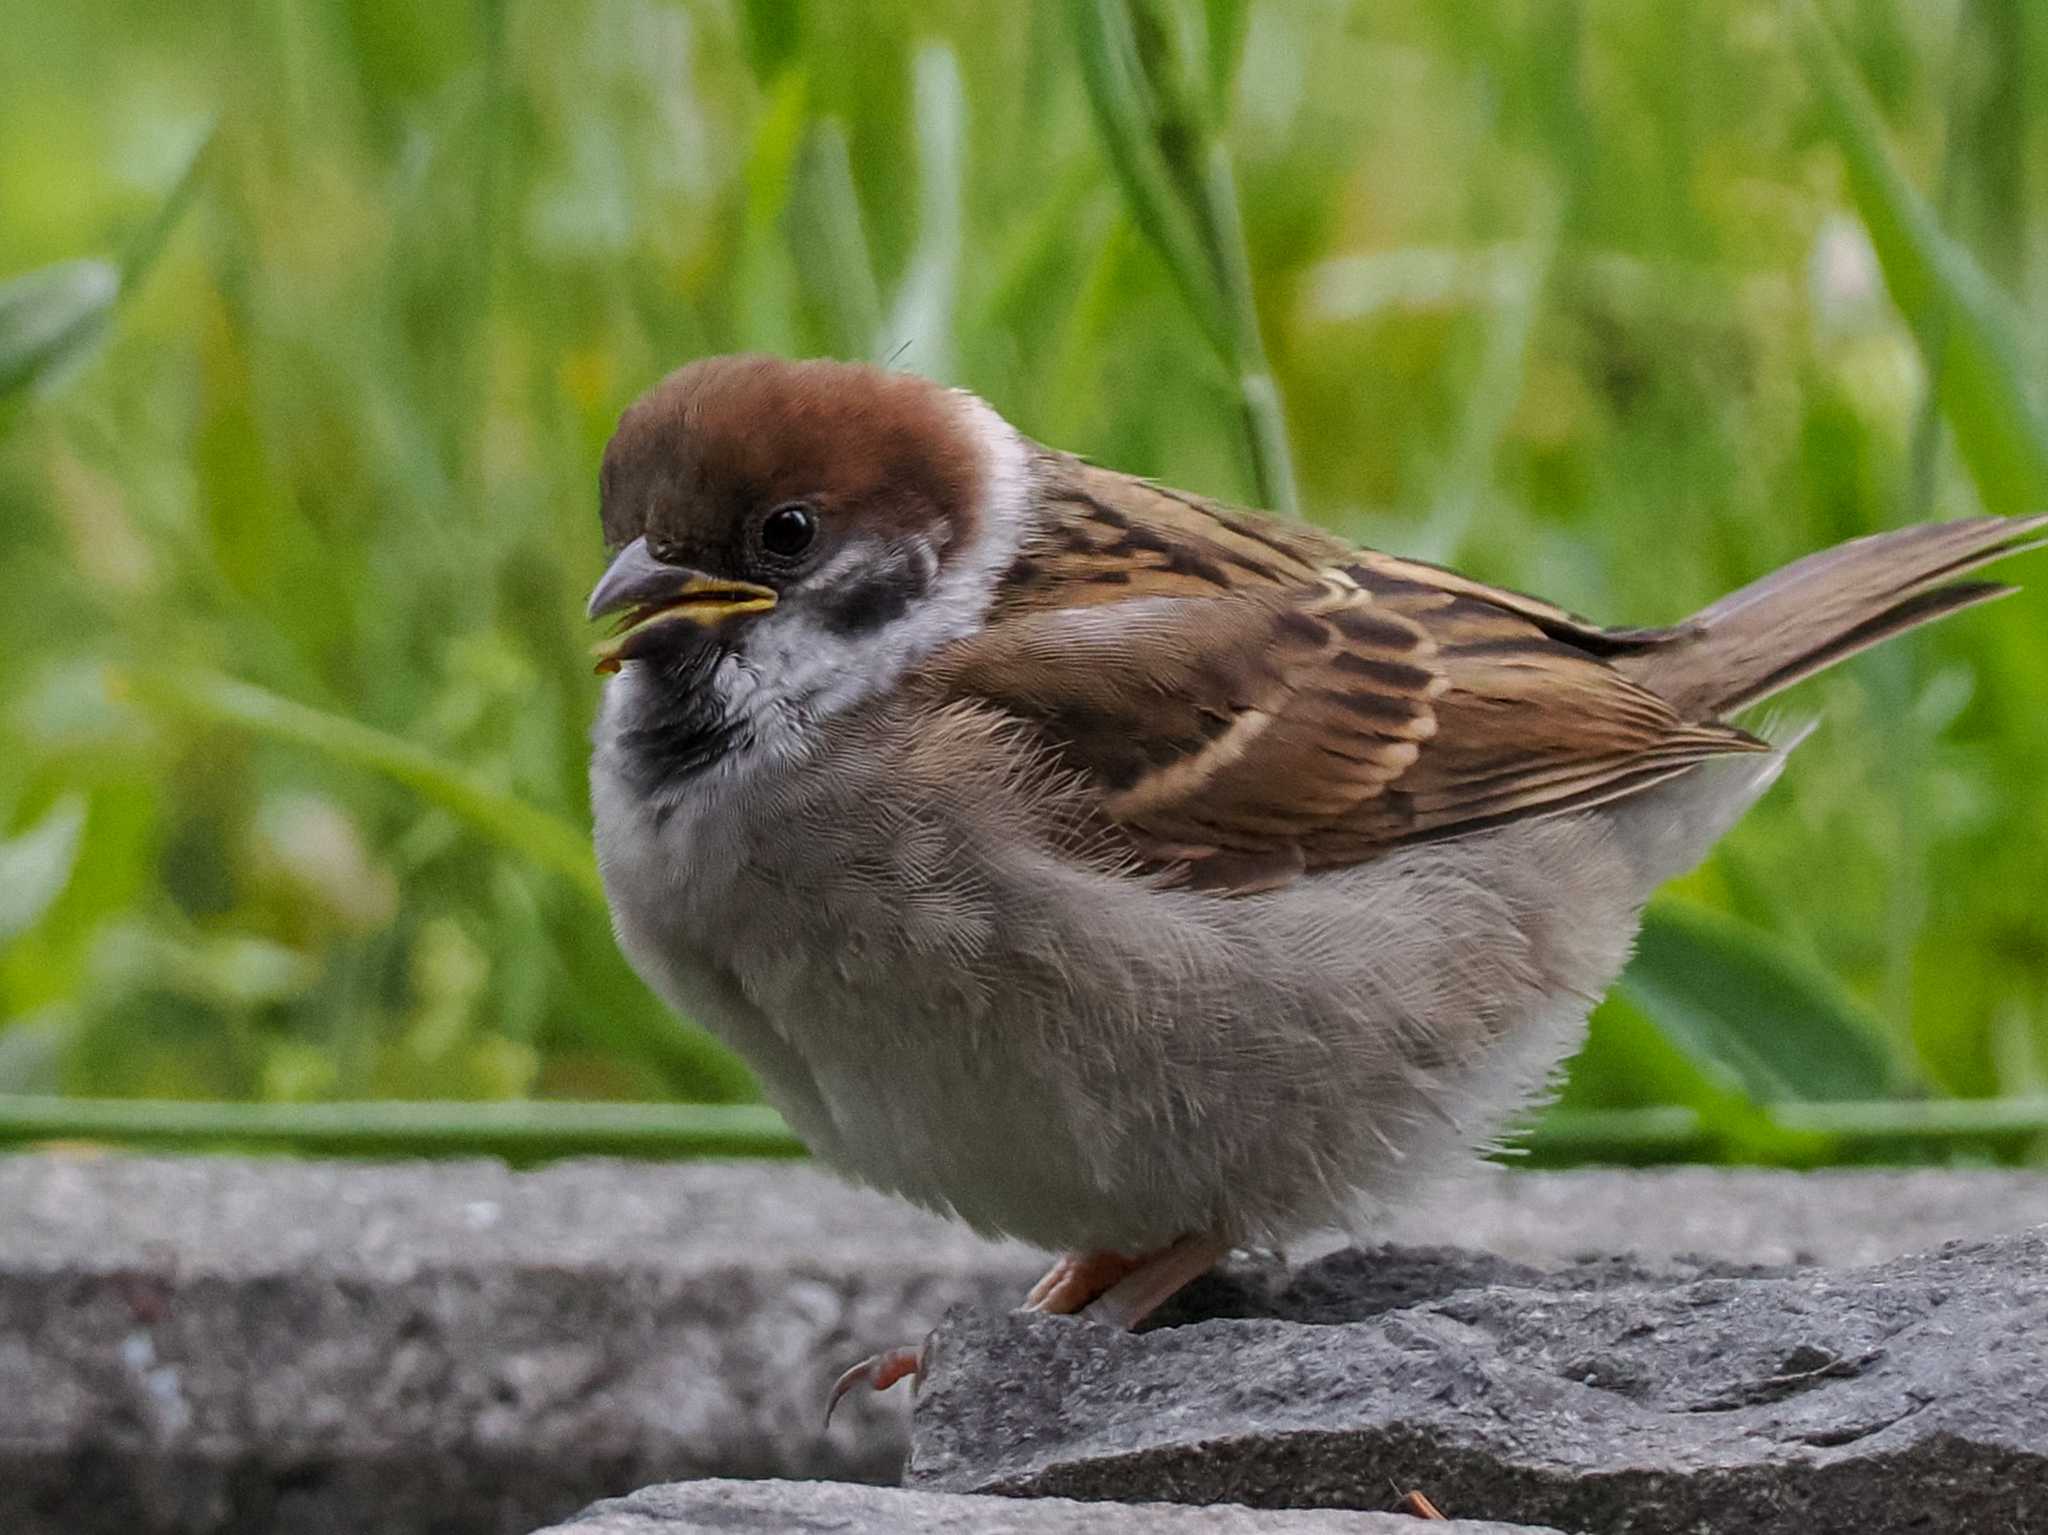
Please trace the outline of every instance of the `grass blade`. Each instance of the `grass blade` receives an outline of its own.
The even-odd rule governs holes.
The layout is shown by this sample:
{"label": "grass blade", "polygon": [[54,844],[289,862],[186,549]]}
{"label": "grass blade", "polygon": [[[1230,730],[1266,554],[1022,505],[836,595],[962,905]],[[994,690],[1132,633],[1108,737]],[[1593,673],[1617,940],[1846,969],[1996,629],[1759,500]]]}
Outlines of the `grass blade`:
{"label": "grass blade", "polygon": [[1241,56],[1249,15],[1247,0],[1203,0],[1208,54],[1208,82],[1212,117],[1219,121],[1227,115],[1229,97]]}
{"label": "grass blade", "polygon": [[1199,233],[1159,151],[1152,106],[1142,72],[1130,16],[1122,0],[1069,0],[1069,15],[1094,124],[1137,225],[1162,258],[1193,319],[1220,356],[1231,356],[1232,331]]}
{"label": "grass blade", "polygon": [[1875,1023],[1826,973],[1804,963],[1761,930],[1705,910],[1666,900],[1653,904],[1645,919],[1635,958],[1617,986],[1617,993],[1644,1013],[1685,1051],[1731,1071],[1755,1101],[1854,1099],[1880,1096],[1900,1089]]}
{"label": "grass blade", "polygon": [[1220,281],[1233,338],[1231,356],[1252,459],[1253,477],[1264,505],[1287,515],[1299,515],[1299,497],[1280,394],[1266,355],[1257,314],[1233,171],[1223,146],[1218,141],[1209,146],[1204,184],[1207,193],[1206,214],[1220,269]]}
{"label": "grass blade", "polygon": [[951,48],[935,44],[919,50],[914,67],[915,122],[918,148],[918,240],[882,335],[872,345],[873,352],[887,360],[902,356],[926,376],[945,381],[954,375],[953,310],[962,246],[963,183],[965,170],[966,105],[958,62]]}
{"label": "grass blade", "polygon": [[[313,750],[352,767],[372,772],[405,786],[512,853],[558,877],[602,913],[608,909],[589,841],[579,828],[542,809],[498,791],[429,752],[356,721],[302,704],[251,684],[209,672],[189,671],[137,675],[128,679],[131,690],[144,704],[186,717],[231,726]],[[578,1020],[583,1031],[605,1048],[630,1050],[655,1063],[681,1093],[689,1097],[747,1098],[755,1091],[750,1073],[707,1032],[649,1013]]]}
{"label": "grass blade", "polygon": [[189,671],[138,674],[128,679],[133,692],[147,705],[190,718],[225,724],[314,750],[353,767],[377,773],[408,788],[462,820],[487,837],[555,875],[601,908],[606,900],[587,836],[568,822],[488,786],[430,752],[354,720],[299,703],[249,683],[206,671]]}
{"label": "grass blade", "polygon": [[0,285],[0,400],[26,389],[84,353],[97,340],[121,293],[120,269],[111,262],[94,259],[68,261],[27,273]]}
{"label": "grass blade", "polygon": [[[78,1142],[173,1150],[267,1150],[331,1156],[498,1156],[518,1165],[591,1154],[660,1160],[712,1157],[801,1157],[806,1150],[771,1109],[757,1105],[661,1105],[628,1103],[387,1101],[280,1104],[0,1095],[0,1148]],[[1776,1164],[1809,1165],[1856,1153],[1918,1151],[1927,1154],[2048,1135],[2048,1097],[2006,1099],[1778,1105],[1770,1113]],[[1554,1111],[1514,1142],[1521,1158],[1539,1165],[1717,1159],[1741,1153],[1692,1108],[1675,1106],[1637,1109]]]}
{"label": "grass blade", "polygon": [[715,1157],[800,1157],[806,1152],[772,1109],[756,1105],[660,1105],[623,1103],[387,1101],[275,1104],[137,1099],[91,1099],[0,1095],[0,1147],[59,1142],[88,1142],[182,1150],[263,1149],[332,1156],[496,1156],[518,1164],[571,1156],[607,1155],[655,1159]]}
{"label": "grass blade", "polygon": [[1191,313],[1230,375],[1239,401],[1255,493],[1264,505],[1287,514],[1298,513],[1298,493],[1281,401],[1263,343],[1231,162],[1214,126],[1225,106],[1243,20],[1230,5],[1217,5],[1208,13],[1210,57],[1206,114],[1193,105],[1199,97],[1174,58],[1172,15],[1121,0],[1070,0],[1069,11],[1093,119],[1138,227],[1159,253]]}
{"label": "grass blade", "polygon": [[0,401],[54,376],[90,352],[120,301],[135,291],[154,265],[171,233],[194,200],[212,136],[209,132],[194,151],[169,192],[117,261],[82,259],[54,264],[0,283]]}
{"label": "grass blade", "polygon": [[133,292],[153,269],[171,235],[187,212],[202,185],[215,133],[210,127],[193,149],[178,177],[151,217],[131,238],[122,253],[119,264],[121,294],[125,296]]}
{"label": "grass blade", "polygon": [[86,817],[84,797],[73,793],[59,800],[36,824],[14,838],[0,842],[0,945],[34,927],[68,885],[77,857]]}
{"label": "grass blade", "polygon": [[1985,274],[1966,247],[1946,234],[1934,212],[1893,161],[1878,110],[1824,20],[1807,0],[1789,0],[1795,40],[1820,99],[1826,125],[1842,153],[1853,197],[1871,238],[1892,299],[1914,333],[1931,374],[1940,378],[1947,418],[1986,509],[2004,515],[2023,514],[2048,504],[2048,424],[2027,391],[2026,370],[2018,340],[2027,330],[2016,307]]}
{"label": "grass blade", "polygon": [[855,183],[845,128],[837,119],[827,117],[814,124],[805,150],[799,188],[791,206],[796,261],[807,287],[817,294],[827,319],[832,352],[843,357],[871,356],[882,330],[882,307]]}
{"label": "grass blade", "polygon": [[1554,202],[1518,261],[1503,267],[1503,292],[1495,309],[1486,317],[1486,334],[1456,439],[1437,488],[1418,552],[1427,558],[1454,560],[1478,515],[1499,451],[1524,390],[1531,346],[1558,249],[1559,234],[1557,210]]}
{"label": "grass blade", "polygon": [[796,325],[791,311],[795,282],[783,224],[794,191],[796,169],[806,137],[808,82],[802,69],[792,68],[781,74],[770,89],[753,131],[742,179],[744,203],[733,277],[734,301],[741,337],[762,350],[790,353],[798,350]]}
{"label": "grass blade", "polygon": [[1936,1160],[2048,1136],[2048,1098],[2034,1096],[1991,1100],[1865,1101],[1834,1103],[1789,1103],[1772,1106],[1766,1117],[1772,1131],[1768,1155],[1745,1155],[1745,1144],[1717,1132],[1708,1119],[1691,1107],[1670,1106],[1636,1109],[1554,1111],[1513,1142],[1534,1166],[1676,1161],[1755,1162],[1789,1166],[1825,1166],[1853,1156]]}

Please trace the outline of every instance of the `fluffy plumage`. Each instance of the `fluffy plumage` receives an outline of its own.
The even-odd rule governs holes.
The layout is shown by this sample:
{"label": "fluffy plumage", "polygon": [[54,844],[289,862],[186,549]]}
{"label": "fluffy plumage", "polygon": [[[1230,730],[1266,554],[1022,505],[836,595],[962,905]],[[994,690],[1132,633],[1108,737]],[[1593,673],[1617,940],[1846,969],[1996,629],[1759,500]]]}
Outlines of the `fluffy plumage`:
{"label": "fluffy plumage", "polygon": [[[1487,1138],[1543,1084],[1622,965],[1648,893],[1699,856],[1779,770],[1783,755],[1722,716],[1868,644],[2004,590],[1950,579],[2027,544],[2048,522],[1982,519],[1880,535],[1799,562],[1670,629],[1607,630],[1541,601],[1102,469],[1029,442],[973,398],[858,366],[751,358],[693,363],[628,412],[602,480],[607,539],[677,571],[673,606],[636,604],[597,728],[592,782],[600,860],[625,952],[655,989],[750,1060],[770,1098],[822,1159],[880,1188],[1047,1247],[1143,1253],[1195,1234],[1223,1243],[1282,1239],[1395,1198]],[[816,541],[793,559],[764,549],[763,517],[791,503],[815,511]]]}

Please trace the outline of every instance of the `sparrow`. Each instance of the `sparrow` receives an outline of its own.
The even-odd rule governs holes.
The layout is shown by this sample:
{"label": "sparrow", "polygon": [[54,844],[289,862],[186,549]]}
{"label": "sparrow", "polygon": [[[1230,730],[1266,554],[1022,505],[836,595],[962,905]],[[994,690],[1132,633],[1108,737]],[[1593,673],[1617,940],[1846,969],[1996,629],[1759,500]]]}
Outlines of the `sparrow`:
{"label": "sparrow", "polygon": [[[860,364],[728,355],[688,363],[627,409],[601,463],[601,525],[613,557],[588,602],[591,617],[612,620],[591,773],[596,849],[620,945],[647,984],[751,1063],[767,1099],[824,1163],[919,1205],[1060,1254],[1025,1304],[1129,1327],[1232,1249],[1368,1221],[1484,1147],[1549,1084],[1626,959],[1650,892],[1692,866],[1779,774],[1790,749],[1732,723],[1734,713],[1886,638],[2013,590],[1960,576],[2041,541],[2048,517],[1964,519],[1867,536],[1797,561],[1668,628],[1605,628],[1536,598],[1090,463],[1030,440],[974,395]],[[849,1370],[833,1394],[915,1372],[916,1352],[897,1349]]]}

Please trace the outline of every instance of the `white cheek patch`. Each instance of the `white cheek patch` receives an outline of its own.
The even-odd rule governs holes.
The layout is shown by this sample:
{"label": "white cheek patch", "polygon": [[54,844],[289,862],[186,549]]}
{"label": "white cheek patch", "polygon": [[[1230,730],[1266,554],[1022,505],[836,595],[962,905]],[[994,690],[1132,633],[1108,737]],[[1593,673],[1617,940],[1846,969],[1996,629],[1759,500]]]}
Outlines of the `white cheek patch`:
{"label": "white cheek patch", "polygon": [[[771,725],[777,717],[828,715],[855,704],[870,693],[885,688],[901,677],[905,659],[916,640],[921,616],[915,608],[871,631],[849,633],[822,620],[816,601],[788,601],[755,622],[745,635],[741,652],[733,662],[749,675],[748,699]],[[806,599],[844,590],[873,572],[892,552],[871,541],[849,544],[803,583]]]}
{"label": "white cheek patch", "polygon": [[910,670],[940,647],[974,632],[985,617],[1002,573],[1018,553],[1029,512],[1031,465],[1028,445],[995,411],[973,396],[956,393],[953,398],[985,454],[984,491],[971,540],[946,559],[930,538],[884,547],[867,541],[848,545],[803,583],[806,596],[851,590],[890,559],[911,561],[920,579],[907,585],[919,593],[900,613],[889,613],[870,628],[831,627],[814,601],[790,601],[751,622],[740,653],[721,664],[716,684],[732,709],[748,718],[760,746],[788,747],[808,722],[849,708],[894,687]]}

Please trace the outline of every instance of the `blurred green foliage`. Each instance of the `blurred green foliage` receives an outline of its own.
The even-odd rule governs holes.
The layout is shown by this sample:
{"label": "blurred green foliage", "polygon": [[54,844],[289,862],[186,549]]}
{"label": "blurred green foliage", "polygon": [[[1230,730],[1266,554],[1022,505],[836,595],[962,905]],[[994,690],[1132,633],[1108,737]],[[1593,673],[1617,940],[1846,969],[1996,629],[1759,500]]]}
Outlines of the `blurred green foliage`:
{"label": "blurred green foliage", "polygon": [[[0,61],[0,379],[0,1093],[308,1102],[379,1097],[738,1100],[749,1088],[728,1058],[666,1017],[617,957],[583,849],[585,734],[595,695],[579,607],[600,566],[593,468],[620,408],[688,356],[736,349],[878,357],[971,387],[1044,440],[1212,494],[1300,507],[1359,540],[1456,563],[1615,622],[1664,622],[1815,546],[1916,518],[2048,505],[2048,9],[2022,0],[1425,0],[773,3],[630,0],[19,4]],[[1822,1160],[1870,1099],[2036,1097],[2048,1085],[2048,570],[2033,593],[1892,646],[1794,694],[1784,711],[1825,717],[1778,788],[1663,905],[1566,1088],[1559,1147]],[[2007,1110],[1973,1147],[2027,1155],[2046,1121]],[[1953,1140],[1880,1107],[1888,1153],[1937,1153]],[[378,1124],[376,1145],[441,1145],[418,1116]],[[1563,1134],[1589,1110],[1631,1111],[1589,1141]]]}

